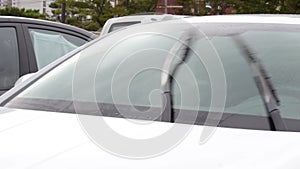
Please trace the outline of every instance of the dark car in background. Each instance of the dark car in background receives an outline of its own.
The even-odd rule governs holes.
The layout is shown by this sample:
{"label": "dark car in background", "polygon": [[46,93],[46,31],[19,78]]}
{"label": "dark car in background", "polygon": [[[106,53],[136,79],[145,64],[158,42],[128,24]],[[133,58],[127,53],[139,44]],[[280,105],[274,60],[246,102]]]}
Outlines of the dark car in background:
{"label": "dark car in background", "polygon": [[18,17],[0,16],[0,95],[13,87],[18,78],[26,74],[35,72],[58,58],[80,46],[98,37],[92,33],[85,30],[64,24],[36,19],[31,19]]}

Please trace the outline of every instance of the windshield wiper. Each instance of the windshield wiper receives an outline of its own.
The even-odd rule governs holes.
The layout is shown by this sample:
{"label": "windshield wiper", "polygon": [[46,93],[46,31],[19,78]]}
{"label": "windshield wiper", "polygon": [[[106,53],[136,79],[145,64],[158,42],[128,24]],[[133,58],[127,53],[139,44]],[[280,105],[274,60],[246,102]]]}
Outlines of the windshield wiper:
{"label": "windshield wiper", "polygon": [[[161,86],[163,91],[162,98],[163,108],[161,117],[162,121],[170,122],[174,123],[175,121],[174,113],[173,108],[173,104],[172,91],[174,79],[173,78],[176,74],[177,71],[181,64],[182,64],[187,60],[191,50],[190,48],[191,42],[193,38],[192,30],[185,31],[176,44],[170,50],[163,67],[163,70],[161,78]],[[174,61],[179,51],[182,51],[180,50],[184,50],[184,52],[179,62],[174,65],[173,70],[172,68],[172,64]]]}
{"label": "windshield wiper", "polygon": [[266,109],[271,123],[271,129],[274,130],[279,131],[283,131],[287,130],[286,126],[280,114],[280,111],[278,107],[280,105],[280,101],[277,93],[271,81],[271,77],[267,74],[267,72],[261,62],[257,57],[252,51],[243,39],[239,36],[235,36],[234,38],[237,44],[238,44],[245,54],[246,59],[249,63],[254,74],[254,79],[263,101]]}

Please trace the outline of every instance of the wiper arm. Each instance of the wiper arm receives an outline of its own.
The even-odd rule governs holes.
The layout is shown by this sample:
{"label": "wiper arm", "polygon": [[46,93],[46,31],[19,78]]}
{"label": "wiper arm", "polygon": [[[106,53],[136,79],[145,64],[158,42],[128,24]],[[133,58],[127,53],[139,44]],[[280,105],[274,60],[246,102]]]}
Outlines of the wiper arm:
{"label": "wiper arm", "polygon": [[249,63],[254,74],[254,79],[264,103],[266,109],[268,113],[268,116],[271,121],[272,125],[271,126],[272,130],[280,131],[284,131],[287,130],[286,126],[280,114],[280,111],[278,107],[280,105],[280,101],[277,93],[271,81],[271,77],[268,75],[261,62],[257,57],[251,50],[243,39],[239,36],[235,36],[235,38],[234,38],[236,42],[241,48],[245,54],[246,58],[246,59]]}
{"label": "wiper arm", "polygon": [[[184,32],[183,34],[179,40],[170,50],[163,67],[163,70],[161,78],[161,86],[163,91],[162,98],[163,108],[161,117],[163,121],[170,122],[174,123],[175,121],[173,106],[172,89],[174,80],[173,78],[176,74],[177,71],[181,64],[182,64],[187,60],[189,55],[190,55],[190,45],[193,37],[192,32],[191,30]],[[179,62],[175,64],[173,69],[170,68],[172,68],[172,64],[176,57],[176,54],[181,50],[185,50]]]}

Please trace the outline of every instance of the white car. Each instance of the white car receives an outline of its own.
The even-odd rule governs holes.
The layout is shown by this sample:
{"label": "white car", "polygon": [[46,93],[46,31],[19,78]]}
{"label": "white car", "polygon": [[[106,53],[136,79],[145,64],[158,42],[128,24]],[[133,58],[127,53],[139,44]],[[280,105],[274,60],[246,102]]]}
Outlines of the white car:
{"label": "white car", "polygon": [[213,16],[188,18],[131,27],[96,40],[70,53],[51,64],[0,97],[0,168],[11,169],[31,168],[48,169],[107,168],[140,169],[166,168],[179,169],[183,168],[230,169],[252,168],[271,169],[298,169],[300,165],[300,112],[300,55],[300,20],[299,16],[277,15],[237,15],[235,16]]}
{"label": "white car", "polygon": [[155,22],[162,21],[177,19],[183,18],[188,16],[178,15],[162,14],[164,15],[136,15],[120,17],[112,18],[106,21],[105,25],[104,25],[102,30],[100,36],[103,36],[114,31],[127,27],[133,25],[138,24],[142,24]]}

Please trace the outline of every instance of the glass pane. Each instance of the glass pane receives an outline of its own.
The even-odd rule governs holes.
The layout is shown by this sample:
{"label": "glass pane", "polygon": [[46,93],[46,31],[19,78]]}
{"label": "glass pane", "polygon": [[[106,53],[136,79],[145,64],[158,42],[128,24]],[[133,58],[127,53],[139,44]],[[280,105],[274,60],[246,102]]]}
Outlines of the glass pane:
{"label": "glass pane", "polygon": [[1,51],[0,58],[0,90],[5,90],[9,89],[14,86],[14,84],[19,77],[19,59],[18,46],[16,32],[15,28],[4,27],[0,27],[0,53]]}
{"label": "glass pane", "polygon": [[279,108],[283,117],[288,118],[296,119],[300,119],[300,78],[299,74],[300,70],[300,33],[296,32],[292,32],[260,31],[255,32],[249,32],[244,35],[244,37],[252,48],[257,54],[257,55],[262,61],[269,74],[274,85],[278,93],[281,104]]}
{"label": "glass pane", "polygon": [[[250,68],[238,46],[230,36],[216,36],[209,39],[203,39],[196,41],[192,47],[194,51],[187,61],[185,66],[182,66],[179,70],[175,78],[178,83],[178,87],[175,87],[174,95],[175,99],[175,107],[183,106],[186,109],[208,111],[211,106],[212,92],[211,80],[214,78],[222,77],[222,72],[216,71],[218,66],[223,66],[225,75],[226,82],[224,84],[227,91],[224,110],[229,113],[265,116],[267,115],[264,106],[253,78],[253,74]],[[209,64],[208,58],[220,58],[221,64],[215,63]],[[254,96],[257,100],[257,105],[252,104],[252,99]],[[200,100],[196,99],[199,94]]]}
{"label": "glass pane", "polygon": [[[92,46],[87,50],[80,53],[78,55],[48,74],[39,81],[31,86],[18,97],[30,98],[72,101],[75,92],[78,101],[93,102],[95,96],[97,102],[130,105],[161,107],[160,81],[161,77],[161,70],[165,59],[168,54],[168,50],[171,48],[175,41],[172,39],[158,35],[139,35],[120,42],[108,52],[106,50],[114,41],[99,41],[103,45],[101,49],[96,45]],[[142,41],[148,43],[140,43]],[[77,82],[75,78],[79,78]]]}
{"label": "glass pane", "polygon": [[38,69],[40,69],[44,67],[55,60],[69,52],[86,43],[87,41],[83,39],[70,35],[58,32],[45,30],[35,29],[30,29],[30,34],[36,58]]}
{"label": "glass pane", "polygon": [[112,24],[109,30],[109,33],[123,28],[129,26],[136,24],[141,23],[140,21],[137,21],[133,22],[125,22]]}

